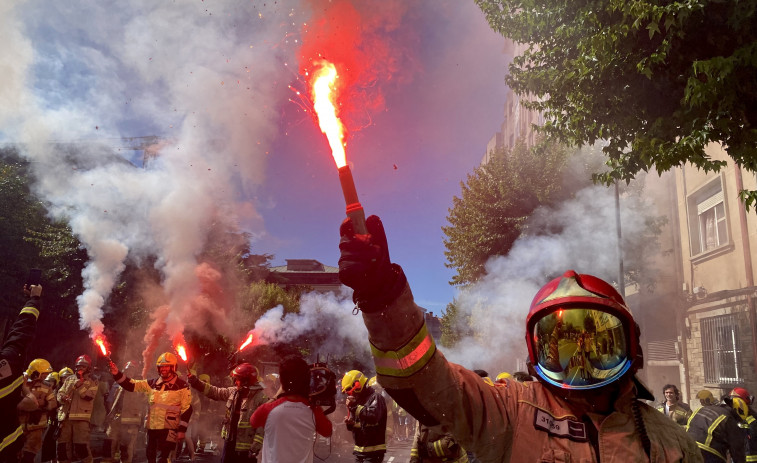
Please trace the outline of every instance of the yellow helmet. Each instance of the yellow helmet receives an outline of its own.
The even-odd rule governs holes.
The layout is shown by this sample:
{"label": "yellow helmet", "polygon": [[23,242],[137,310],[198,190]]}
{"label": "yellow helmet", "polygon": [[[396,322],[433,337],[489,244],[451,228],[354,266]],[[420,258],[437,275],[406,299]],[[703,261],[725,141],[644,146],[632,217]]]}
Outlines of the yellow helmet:
{"label": "yellow helmet", "polygon": [[158,357],[156,364],[158,370],[163,366],[167,366],[171,367],[173,372],[175,373],[178,361],[177,356],[170,352],[165,352]]}
{"label": "yellow helmet", "polygon": [[506,372],[502,372],[497,375],[495,379],[495,383],[505,383],[506,378],[507,379],[511,379],[512,377],[511,373]]}
{"label": "yellow helmet", "polygon": [[61,382],[65,380],[68,377],[74,374],[73,370],[69,367],[65,367],[59,371],[59,379]]}
{"label": "yellow helmet", "polygon": [[367,385],[370,387],[372,387],[376,385],[377,383],[377,376],[373,376],[367,381]]}
{"label": "yellow helmet", "polygon": [[344,375],[341,382],[341,388],[342,392],[351,395],[356,394],[361,392],[366,384],[368,379],[363,373],[357,370],[351,370]]}
{"label": "yellow helmet", "polygon": [[746,420],[749,415],[749,407],[746,401],[740,397],[731,396],[731,403],[732,407],[738,415],[742,420]]}
{"label": "yellow helmet", "polygon": [[38,358],[30,362],[29,366],[26,372],[27,379],[31,381],[39,379],[44,380],[49,373],[53,372],[53,369],[51,365],[47,360]]}
{"label": "yellow helmet", "polygon": [[482,377],[483,381],[487,384],[491,386],[494,386],[494,382],[492,381],[490,377],[486,376]]}
{"label": "yellow helmet", "polygon": [[696,398],[699,399],[702,405],[713,405],[717,404],[717,400],[714,397],[711,391],[707,390],[702,390],[697,393]]}

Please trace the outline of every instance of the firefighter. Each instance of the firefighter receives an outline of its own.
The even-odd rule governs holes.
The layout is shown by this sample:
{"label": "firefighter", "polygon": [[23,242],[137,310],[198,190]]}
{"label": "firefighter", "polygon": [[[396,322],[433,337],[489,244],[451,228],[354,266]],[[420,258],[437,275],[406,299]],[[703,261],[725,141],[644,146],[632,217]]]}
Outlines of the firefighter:
{"label": "firefighter", "polygon": [[679,425],[684,426],[687,424],[688,420],[692,413],[691,409],[688,404],[681,401],[681,394],[678,388],[672,384],[668,384],[663,387],[663,394],[664,400],[657,406],[657,410],[667,416]]}
{"label": "firefighter", "polygon": [[743,430],[746,445],[745,450],[745,462],[757,462],[757,421],[754,410],[750,407],[754,402],[754,397],[745,389],[741,387],[736,387],[731,391],[730,396],[733,402],[737,402],[735,406],[737,412],[744,421],[740,425]]}
{"label": "firefighter", "polygon": [[221,434],[224,441],[224,447],[222,453],[222,463],[232,463],[255,462],[262,447],[263,439],[263,428],[252,428],[250,424],[250,417],[257,408],[268,400],[259,381],[258,368],[248,363],[242,363],[234,368],[231,374],[235,386],[221,388],[204,381],[193,375],[189,375],[189,383],[209,399],[219,401],[226,401],[226,412],[222,427]]}
{"label": "firefighter", "polygon": [[43,434],[48,425],[48,416],[57,406],[54,387],[46,381],[48,375],[54,372],[48,360],[42,359],[34,359],[25,373],[26,383],[22,388],[25,397],[18,405],[19,417],[24,429],[25,442],[21,459],[21,463],[33,463],[37,453],[41,450]]}
{"label": "firefighter", "polygon": [[507,372],[501,372],[496,376],[494,384],[498,386],[504,385],[506,384],[506,380],[512,378],[511,374]]}
{"label": "firefighter", "polygon": [[[56,442],[59,432],[57,409],[48,414],[48,424],[44,432],[41,450],[41,462],[45,463],[56,460]],[[62,383],[59,372],[53,372],[47,375],[45,382],[53,389],[56,399],[56,407],[60,407],[57,401],[57,393]]]}
{"label": "firefighter", "polygon": [[[450,430],[458,442],[482,461],[506,461],[699,462],[702,458],[695,444],[681,428],[640,400],[653,400],[653,396],[634,375],[643,365],[637,326],[624,300],[612,286],[599,278],[570,271],[549,282],[537,292],[526,317],[526,339],[532,371],[539,381],[527,383],[508,381],[506,387],[488,387],[474,372],[448,362],[436,346],[425,323],[423,312],[415,303],[401,267],[391,262],[383,226],[377,216],[370,216],[366,222],[368,234],[355,234],[351,220],[347,219],[341,225],[339,272],[341,282],[354,289],[353,298],[366,324],[379,382],[398,403],[426,426],[444,425]],[[592,367],[580,372],[570,368],[570,357],[578,347],[572,333],[588,330],[587,342],[608,340],[606,351],[588,349],[585,362]]]}
{"label": "firefighter", "polygon": [[67,367],[63,367],[59,372],[59,385],[62,385],[68,377],[74,375],[74,371],[71,368]]}
{"label": "firefighter", "polygon": [[357,370],[353,370],[346,373],[342,379],[341,384],[342,393],[347,394],[346,404],[348,413],[344,420],[348,430],[352,432],[354,440],[353,454],[357,462],[376,463],[382,462],[386,449],[386,441],[387,409],[383,397],[373,388],[367,385],[368,378],[361,372]]}
{"label": "firefighter", "polygon": [[[111,463],[115,461],[116,452],[119,452],[119,462],[124,463],[131,463],[134,455],[134,448],[144,416],[144,412],[147,407],[147,403],[143,395],[135,392],[129,392],[114,383],[108,395],[110,399],[107,406],[108,412],[105,418],[106,438],[103,443],[103,463]],[[136,362],[129,362],[124,366],[123,375],[137,377],[139,370]]]}
{"label": "firefighter", "polygon": [[746,419],[746,405],[741,398],[726,397],[723,402],[715,405],[705,405],[693,412],[686,427],[687,432],[696,442],[700,450],[705,463],[720,463],[729,461],[726,454],[730,453],[730,457],[734,462],[739,463],[746,461],[746,433],[739,425],[744,422],[739,415],[743,415]]}
{"label": "firefighter", "polygon": [[415,434],[411,451],[410,463],[468,463],[469,461],[467,453],[455,440],[451,433],[444,431],[440,426],[428,427],[417,421],[415,429]]}
{"label": "firefighter", "polygon": [[23,427],[18,421],[17,406],[20,398],[22,385],[24,381],[23,375],[27,348],[34,336],[39,310],[41,306],[40,299],[42,288],[39,284],[28,287],[24,285],[24,294],[31,297],[25,304],[9,331],[0,349],[0,463],[14,462],[18,460],[17,456],[23,444],[23,439],[19,439],[23,433]]}
{"label": "firefighter", "polygon": [[77,457],[85,463],[91,463],[93,459],[90,447],[90,421],[94,405],[94,399],[98,391],[99,383],[91,377],[92,371],[92,363],[89,355],[82,355],[77,358],[74,366],[75,374],[67,377],[65,381],[57,393],[57,400],[61,405],[58,411],[58,418],[60,429],[60,434],[57,440],[57,458],[59,463],[67,463],[72,461],[72,457]]}
{"label": "firefighter", "polygon": [[110,363],[110,369],[116,382],[125,390],[129,392],[136,392],[147,395],[149,404],[146,427],[147,431],[147,447],[146,451],[148,463],[167,463],[170,454],[176,448],[176,444],[184,439],[189,420],[192,414],[191,399],[191,392],[187,383],[178,377],[176,370],[178,361],[176,356],[169,351],[160,355],[155,364],[160,377],[148,380],[132,379],[120,372],[114,363]]}

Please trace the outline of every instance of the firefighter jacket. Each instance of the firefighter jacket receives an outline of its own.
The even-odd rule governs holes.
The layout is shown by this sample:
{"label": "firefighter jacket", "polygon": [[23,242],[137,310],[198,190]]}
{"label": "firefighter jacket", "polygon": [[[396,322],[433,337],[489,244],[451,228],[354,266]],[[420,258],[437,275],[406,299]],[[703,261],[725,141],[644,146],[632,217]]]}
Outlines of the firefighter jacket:
{"label": "firefighter jacket", "polygon": [[746,437],[746,432],[739,427],[740,420],[733,409],[728,404],[704,406],[696,410],[691,417],[686,428],[689,435],[694,439],[701,450],[713,455],[726,462],[726,453],[730,452],[731,457],[736,463],[745,461]]}
{"label": "firefighter jacket", "polygon": [[[588,413],[581,417],[580,409],[539,382],[519,382],[507,379],[504,386],[496,387],[487,384],[474,372],[448,362],[436,346],[425,324],[423,312],[414,302],[410,288],[406,285],[401,294],[383,310],[363,314],[380,383],[396,402],[426,426],[443,425],[454,435],[457,442],[483,462],[618,462],[702,462],[702,457],[695,443],[680,427],[651,407],[636,399],[636,383],[628,379],[621,382],[610,414]],[[648,437],[650,454],[648,458],[644,444]]]}
{"label": "firefighter jacket", "polygon": [[110,390],[109,397],[113,399],[108,404],[109,411],[105,423],[118,422],[123,426],[141,426],[147,405],[144,395],[134,392],[129,392],[122,388],[115,382]]}
{"label": "firefighter jacket", "polygon": [[70,375],[65,381],[57,393],[57,399],[61,406],[58,411],[58,418],[61,423],[66,420],[79,421],[90,421],[94,406],[94,399],[98,392],[100,383],[87,375],[80,382],[76,375]]}
{"label": "firefighter jacket", "polygon": [[[19,418],[24,427],[24,431],[30,431],[47,428],[49,416],[56,408],[57,404],[54,388],[42,381],[36,381],[29,390],[28,398],[33,400],[26,400],[19,404]],[[29,404],[29,407],[23,407],[22,403]]]}
{"label": "firefighter jacket", "polygon": [[753,414],[751,414],[752,410],[750,408],[750,415],[746,418],[745,422],[739,425],[745,430],[745,455],[746,453],[745,462],[757,462],[757,420]]}
{"label": "firefighter jacket", "polygon": [[458,444],[450,433],[446,432],[439,426],[429,427],[417,422],[415,431],[415,435],[412,446],[410,463],[468,463],[467,452]]}
{"label": "firefighter jacket", "polygon": [[667,415],[665,411],[665,406],[666,402],[664,401],[657,406],[657,410],[664,414],[681,426],[686,426],[688,420],[692,413],[691,409],[687,404],[680,402],[674,405],[669,407]]}
{"label": "firefighter jacket", "polygon": [[264,428],[251,428],[250,417],[259,406],[268,401],[263,387],[259,382],[247,388],[239,388],[235,386],[222,388],[197,380],[192,385],[211,400],[220,401],[226,401],[226,412],[222,426],[221,435],[224,440],[235,442],[235,452],[250,452],[257,455],[262,448],[264,433]]}
{"label": "firefighter jacket", "polygon": [[356,397],[357,401],[347,409],[354,422],[347,424],[347,429],[353,433],[355,443],[353,453],[358,456],[368,456],[386,452],[386,442],[385,438],[387,419],[387,408],[383,396],[370,386],[365,386],[364,390]]}
{"label": "firefighter jacket", "polygon": [[148,400],[147,430],[159,430],[163,429],[174,430],[181,433],[185,433],[192,413],[191,400],[191,392],[188,384],[176,375],[169,381],[163,381],[161,377],[148,380],[137,380],[126,377],[122,372],[118,372],[114,377],[117,383],[125,390],[129,392],[136,392],[146,395]]}
{"label": "firefighter jacket", "polygon": [[39,315],[40,299],[36,297],[26,302],[18,317],[11,327],[5,341],[0,349],[0,418],[0,459],[5,456],[3,451],[17,440],[23,431],[17,416],[16,407],[21,398],[21,387],[24,380],[23,373],[26,369],[25,360],[27,347],[34,336],[37,319]]}

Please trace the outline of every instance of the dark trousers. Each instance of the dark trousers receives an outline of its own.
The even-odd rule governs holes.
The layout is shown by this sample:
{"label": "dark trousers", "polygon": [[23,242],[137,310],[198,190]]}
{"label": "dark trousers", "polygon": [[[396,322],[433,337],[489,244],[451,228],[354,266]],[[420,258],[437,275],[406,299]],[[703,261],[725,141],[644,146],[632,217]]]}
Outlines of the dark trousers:
{"label": "dark trousers", "polygon": [[356,463],[383,463],[385,452],[374,452],[363,454],[358,453],[353,451],[356,459]]}
{"label": "dark trousers", "polygon": [[169,430],[165,429],[159,430],[147,430],[147,444],[146,453],[148,463],[167,463],[171,452],[176,448],[176,442],[168,441]]}
{"label": "dark trousers", "polygon": [[239,452],[235,451],[236,442],[229,440],[224,440],[221,459],[221,463],[256,463],[258,458],[250,456],[249,451]]}
{"label": "dark trousers", "polygon": [[19,460],[19,453],[20,453],[24,443],[24,439],[23,435],[18,437],[16,441],[10,444],[3,449],[0,453],[0,463],[17,463]]}

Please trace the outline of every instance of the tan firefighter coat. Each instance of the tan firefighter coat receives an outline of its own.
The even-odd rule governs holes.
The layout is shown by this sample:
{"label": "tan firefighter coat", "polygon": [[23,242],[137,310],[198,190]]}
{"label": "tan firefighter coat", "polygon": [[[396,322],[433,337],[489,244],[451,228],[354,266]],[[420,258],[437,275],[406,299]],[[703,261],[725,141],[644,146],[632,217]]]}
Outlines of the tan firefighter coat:
{"label": "tan firefighter coat", "polygon": [[504,387],[490,386],[472,371],[448,362],[436,346],[426,327],[423,312],[414,302],[410,289],[406,286],[400,296],[382,312],[363,314],[368,331],[379,382],[400,405],[426,425],[441,424],[455,436],[457,442],[483,462],[586,462],[618,463],[647,462],[640,431],[635,422],[632,407],[636,406],[650,440],[651,462],[702,462],[702,457],[694,441],[686,435],[682,428],[653,408],[636,400],[633,382],[628,380],[615,403],[615,411],[606,416],[587,414],[595,424],[597,448],[590,441],[592,431],[572,409],[570,404],[539,382],[520,383],[508,380]]}
{"label": "tan firefighter coat", "polygon": [[78,379],[75,375],[70,375],[65,381],[57,393],[57,401],[61,405],[58,412],[58,419],[62,422],[66,420],[79,421],[90,421],[94,405],[94,399],[98,391],[98,381],[87,376],[77,388],[76,386]]}

